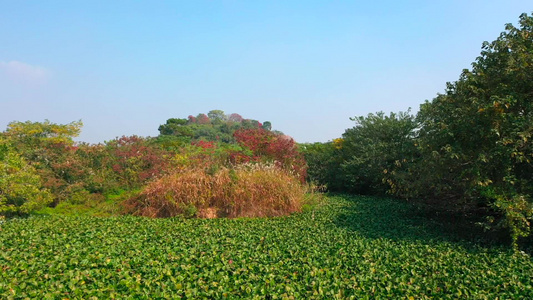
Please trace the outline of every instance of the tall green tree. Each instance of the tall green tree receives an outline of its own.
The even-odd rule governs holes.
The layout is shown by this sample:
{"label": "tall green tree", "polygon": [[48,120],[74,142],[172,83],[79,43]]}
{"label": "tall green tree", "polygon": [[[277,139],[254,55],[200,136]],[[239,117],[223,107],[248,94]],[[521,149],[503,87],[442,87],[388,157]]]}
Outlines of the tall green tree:
{"label": "tall green tree", "polygon": [[212,123],[219,124],[226,121],[228,119],[224,111],[220,110],[210,110],[207,115],[211,121]]}
{"label": "tall green tree", "polygon": [[420,148],[422,155],[422,165],[431,171],[426,173],[426,178],[418,178],[418,188],[425,187],[426,195],[438,200],[443,205],[465,209],[480,207],[488,207],[489,222],[509,228],[515,243],[519,237],[528,235],[531,225],[533,186],[533,145],[531,141],[533,132],[533,15],[521,14],[518,28],[508,23],[503,33],[492,43],[484,42],[481,54],[472,65],[472,70],[464,70],[458,81],[448,84],[445,93],[422,105],[418,118],[421,124],[420,137]]}
{"label": "tall green tree", "polygon": [[10,146],[6,140],[0,136],[0,215],[26,214],[34,211],[51,203],[52,198],[48,190],[43,189],[41,179],[34,168]]}
{"label": "tall green tree", "polygon": [[408,112],[392,113],[388,116],[381,112],[363,117],[350,118],[357,123],[353,128],[347,129],[343,135],[342,154],[344,161],[341,166],[343,171],[346,188],[350,191],[362,194],[384,194],[390,189],[387,181],[388,173],[395,169],[413,155],[415,151],[414,131],[417,126],[414,116]]}
{"label": "tall green tree", "polygon": [[46,120],[43,122],[30,122],[32,121],[21,122],[15,121],[8,124],[7,129],[3,134],[15,148],[26,154],[36,149],[60,144],[70,146],[74,144],[73,138],[78,136],[84,123],[77,121],[66,124],[57,124]]}
{"label": "tall green tree", "polygon": [[44,186],[50,190],[54,196],[54,204],[68,196],[66,190],[73,181],[80,177],[81,169],[74,167],[77,161],[75,157],[75,143],[73,138],[79,135],[82,125],[81,121],[72,122],[67,124],[57,124],[46,120],[43,122],[13,122],[9,123],[6,131],[2,133],[4,137],[28,164],[35,168],[42,181]]}
{"label": "tall green tree", "polygon": [[343,139],[336,139],[330,142],[322,143],[299,144],[299,148],[304,156],[308,166],[307,172],[309,181],[324,187],[329,191],[346,191],[345,178],[341,166],[343,162],[342,151]]}
{"label": "tall green tree", "polygon": [[165,124],[159,126],[158,130],[159,130],[161,136],[171,136],[175,137],[175,141],[179,144],[179,142],[186,143],[190,143],[191,138],[194,137],[194,132],[191,126],[188,125],[188,119],[169,118]]}

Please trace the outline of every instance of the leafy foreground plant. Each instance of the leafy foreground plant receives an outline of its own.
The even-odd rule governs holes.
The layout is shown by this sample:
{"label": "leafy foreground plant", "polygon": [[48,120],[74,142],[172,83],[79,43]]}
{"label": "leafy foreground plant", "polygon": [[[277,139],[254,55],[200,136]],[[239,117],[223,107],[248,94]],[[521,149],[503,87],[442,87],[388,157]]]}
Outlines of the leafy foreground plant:
{"label": "leafy foreground plant", "polygon": [[9,299],[21,298],[56,299],[126,298],[137,299],[157,298],[192,299],[212,298],[281,299],[365,299],[372,298],[393,299],[461,298],[486,299],[533,298],[533,263],[531,257],[523,254],[514,254],[510,249],[481,247],[467,242],[455,242],[422,218],[413,217],[411,206],[380,198],[338,196],[329,198],[314,210],[288,217],[265,219],[151,219],[128,216],[113,218],[69,217],[36,217],[10,220],[0,224],[0,298]]}

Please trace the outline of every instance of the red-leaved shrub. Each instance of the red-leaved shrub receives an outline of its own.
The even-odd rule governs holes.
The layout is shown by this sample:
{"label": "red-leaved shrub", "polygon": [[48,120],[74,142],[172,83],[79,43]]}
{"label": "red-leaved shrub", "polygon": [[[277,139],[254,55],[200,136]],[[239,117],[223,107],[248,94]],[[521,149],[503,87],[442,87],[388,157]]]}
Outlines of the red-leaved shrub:
{"label": "red-leaved shrub", "polygon": [[168,165],[169,161],[168,159],[169,153],[155,145],[152,145],[148,139],[136,136],[123,137],[107,142],[106,147],[111,152],[112,166],[112,170],[116,173],[121,184],[131,187],[138,187],[147,181],[156,177],[162,173]]}
{"label": "red-leaved shrub", "polygon": [[[303,154],[298,151],[295,141],[288,136],[276,134],[268,130],[261,128],[256,128],[252,129],[242,129],[235,132],[234,136],[239,145],[244,148],[251,150],[252,154],[247,161],[262,162],[274,162],[280,167],[286,170],[293,172],[297,175],[301,182],[304,182],[307,174],[307,166]],[[242,155],[234,154],[232,155],[239,160],[234,162],[239,163],[245,160]]]}

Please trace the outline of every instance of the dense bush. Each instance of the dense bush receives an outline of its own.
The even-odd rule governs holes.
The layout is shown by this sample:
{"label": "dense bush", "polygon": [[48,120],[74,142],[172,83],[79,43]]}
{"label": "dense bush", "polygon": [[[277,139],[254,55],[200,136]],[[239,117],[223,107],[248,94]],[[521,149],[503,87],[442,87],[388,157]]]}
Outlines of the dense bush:
{"label": "dense bush", "polygon": [[57,145],[65,145],[72,146],[74,143],[73,138],[79,135],[82,125],[82,121],[73,122],[66,124],[57,124],[46,120],[43,122],[30,122],[32,121],[20,122],[16,121],[9,123],[6,131],[2,133],[17,150],[24,154],[24,157],[29,160],[46,160],[45,154],[40,153],[45,149],[52,148]]}
{"label": "dense bush", "polygon": [[82,124],[81,121],[64,124],[56,124],[46,120],[43,122],[10,122],[6,131],[2,133],[6,140],[10,143],[20,156],[24,158],[36,171],[42,180],[43,185],[52,193],[54,205],[70,197],[71,195],[68,190],[70,185],[83,178],[83,168],[79,165],[79,161],[75,157],[75,149],[73,138],[77,136],[80,132]]}
{"label": "dense bush", "polygon": [[139,187],[148,181],[160,175],[165,171],[169,164],[170,153],[162,149],[153,143],[151,139],[135,136],[123,137],[106,142],[106,150],[110,153],[109,157],[111,160],[111,167],[115,173],[119,182],[122,187],[135,188]]}
{"label": "dense bush", "polygon": [[304,156],[308,167],[307,171],[308,181],[324,187],[329,191],[346,191],[345,177],[342,171],[341,166],[343,162],[342,149],[343,140],[341,138],[325,143],[319,143],[301,144],[299,147],[301,152]]}
{"label": "dense bush", "polygon": [[[270,216],[288,214],[300,209],[305,188],[302,184],[306,175],[306,163],[292,138],[253,126],[256,128],[240,129],[234,132],[235,143],[223,143],[219,141],[194,140],[189,144],[177,148],[171,160],[172,168],[171,174],[148,184],[138,196],[125,203],[126,211],[146,216],[165,217],[176,215],[215,216],[235,217],[240,216]],[[210,119],[222,118],[211,114]]]}
{"label": "dense bush", "polygon": [[191,142],[196,142],[201,140],[210,141],[214,141],[228,144],[232,144],[236,143],[234,136],[235,132],[240,129],[253,129],[262,128],[270,131],[272,124],[267,120],[263,124],[256,120],[246,119],[235,113],[227,115],[221,110],[211,110],[207,115],[202,113],[195,116],[190,115],[187,119],[173,118],[167,120],[165,124],[161,125],[159,129],[160,134],[157,140],[166,146],[172,147],[176,145],[182,146]]}
{"label": "dense bush", "polygon": [[[28,170],[33,170],[53,199],[51,206],[61,208],[78,206],[83,210],[101,205],[108,211],[109,202],[118,201],[126,196],[115,197],[115,195],[129,195],[154,181],[167,174],[181,174],[184,180],[196,173],[205,175],[207,180],[212,180],[214,175],[227,180],[230,173],[234,175],[240,172],[239,165],[247,162],[276,164],[276,171],[258,170],[250,177],[243,172],[238,186],[231,192],[215,199],[224,199],[225,205],[220,201],[217,205],[225,209],[224,215],[232,216],[252,214],[259,215],[277,215],[278,206],[274,205],[267,209],[256,206],[254,213],[247,213],[252,209],[243,207],[244,195],[259,197],[257,193],[270,194],[272,200],[283,188],[266,182],[261,186],[256,185],[262,175],[266,178],[274,172],[280,172],[279,178],[286,178],[292,172],[304,182],[306,165],[293,140],[276,132],[269,131],[271,124],[267,121],[265,126],[257,121],[245,119],[235,113],[227,117],[222,111],[214,110],[207,115],[203,114],[185,119],[170,119],[159,128],[161,134],[157,139],[134,136],[117,138],[101,144],[74,143],[73,138],[81,131],[81,121],[64,125],[48,122],[12,122],[1,136],[12,144],[23,160],[28,162]],[[199,194],[181,200],[197,204],[203,200]],[[40,185],[28,179],[33,188],[40,189]],[[284,207],[279,210],[288,213],[295,209]],[[230,198],[235,197],[235,205],[229,205]],[[153,209],[145,205],[143,214]],[[186,208],[177,208],[182,213],[193,206]],[[290,185],[294,181],[292,177],[285,182]],[[264,137],[260,142],[252,137]],[[199,208],[203,205],[192,205]]]}
{"label": "dense bush", "polygon": [[86,190],[92,193],[109,193],[107,192],[118,190],[122,188],[119,182],[119,177],[112,168],[114,159],[111,152],[104,144],[95,144],[79,143],[76,148],[76,158],[79,162],[78,166],[83,172],[84,176],[82,180],[80,180]]}
{"label": "dense bush", "polygon": [[343,137],[327,143],[306,144],[301,146],[309,167],[309,179],[327,187],[331,191],[339,191],[366,194],[383,195],[394,190],[398,176],[417,155],[417,150],[415,144],[415,130],[416,126],[415,117],[408,112],[392,113],[387,117],[382,111],[375,114],[352,118],[357,123],[354,127],[346,130]]}
{"label": "dense bush", "polygon": [[286,215],[300,210],[305,192],[305,187],[292,175],[274,165],[254,164],[247,164],[230,169],[225,167],[217,170],[198,168],[188,168],[177,173],[165,176],[148,184],[139,195],[129,200],[125,204],[127,212],[150,217],[168,217],[178,215],[182,215],[206,217],[253,217]]}

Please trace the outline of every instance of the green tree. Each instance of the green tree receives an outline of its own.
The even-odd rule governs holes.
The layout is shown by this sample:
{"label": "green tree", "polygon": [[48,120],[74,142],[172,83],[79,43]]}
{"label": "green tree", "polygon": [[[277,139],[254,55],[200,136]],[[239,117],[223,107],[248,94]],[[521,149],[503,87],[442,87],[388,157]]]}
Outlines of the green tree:
{"label": "green tree", "polygon": [[75,181],[83,177],[83,169],[78,165],[78,161],[75,156],[75,143],[73,138],[79,135],[82,125],[81,121],[73,122],[66,124],[57,124],[46,120],[43,122],[13,122],[9,123],[6,131],[2,133],[7,142],[15,149],[28,164],[35,168],[45,187],[50,190],[54,197],[55,204],[69,197],[71,193],[68,190],[69,186]]}
{"label": "green tree", "polygon": [[262,128],[269,131],[272,129],[272,125],[270,121],[265,121],[264,123],[263,121]]}
{"label": "green tree", "polygon": [[17,153],[8,145],[6,140],[0,137],[0,215],[4,215],[25,214],[30,213],[51,203],[52,199],[51,195],[47,190],[42,188],[41,179],[34,168],[30,165]]}
{"label": "green tree", "polygon": [[336,139],[331,142],[323,143],[300,144],[298,149],[303,153],[308,166],[307,174],[309,181],[326,187],[328,191],[345,191],[344,177],[342,172],[341,165],[343,162],[341,153],[343,140],[341,139]]}
{"label": "green tree", "polygon": [[344,161],[341,167],[345,179],[346,189],[353,192],[364,194],[385,194],[390,188],[386,178],[391,175],[387,173],[407,162],[407,158],[412,157],[415,150],[414,133],[417,126],[414,116],[408,112],[392,113],[388,116],[381,112],[353,118],[350,119],[356,122],[356,126],[346,130],[343,135],[342,154]]}
{"label": "green tree", "polygon": [[214,123],[219,124],[226,121],[228,119],[224,111],[220,110],[210,110],[207,115],[213,124]]}
{"label": "green tree", "polygon": [[158,130],[159,130],[161,136],[173,136],[177,137],[179,141],[189,143],[191,138],[194,136],[194,132],[191,126],[188,125],[188,119],[183,119],[171,118],[166,121],[166,123],[159,126]]}
{"label": "green tree", "polygon": [[508,23],[504,32],[492,43],[484,42],[481,54],[472,65],[472,70],[464,70],[458,81],[447,84],[446,93],[422,105],[418,118],[421,124],[420,136],[421,164],[431,170],[414,182],[421,191],[424,186],[428,192],[420,192],[422,196],[428,195],[438,200],[440,204],[461,209],[488,208],[484,210],[492,223],[509,228],[515,245],[519,237],[529,235],[532,212],[533,178],[533,147],[531,142],[533,131],[533,16],[522,14],[519,22],[520,28]]}
{"label": "green tree", "polygon": [[48,119],[43,122],[30,122],[32,121],[21,122],[15,121],[8,124],[7,129],[3,134],[9,141],[12,145],[26,156],[38,149],[60,144],[71,146],[74,144],[73,138],[78,136],[84,123],[77,121],[66,124],[61,124],[51,123]]}

